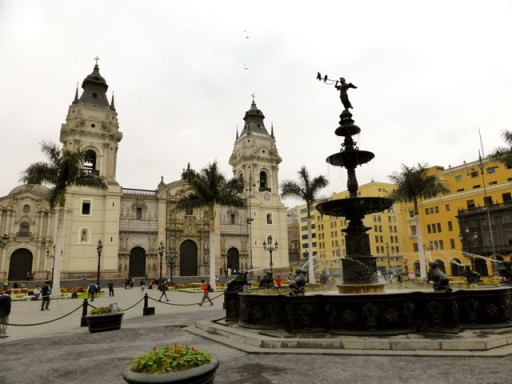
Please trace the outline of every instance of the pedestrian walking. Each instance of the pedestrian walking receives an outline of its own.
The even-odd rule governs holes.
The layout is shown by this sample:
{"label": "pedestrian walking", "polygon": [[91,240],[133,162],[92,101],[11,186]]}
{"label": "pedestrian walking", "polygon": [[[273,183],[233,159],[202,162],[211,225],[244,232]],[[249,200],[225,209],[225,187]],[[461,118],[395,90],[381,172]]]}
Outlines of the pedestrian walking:
{"label": "pedestrian walking", "polygon": [[141,278],[139,285],[140,285],[141,293],[144,293],[145,286],[145,282],[144,278]]}
{"label": "pedestrian walking", "polygon": [[93,282],[91,282],[88,287],[88,295],[91,302],[94,301],[95,296],[97,289],[97,287],[95,283]]}
{"label": "pedestrian walking", "polygon": [[109,293],[109,297],[114,297],[114,285],[112,280],[109,280],[108,285]]}
{"label": "pedestrian walking", "polygon": [[204,280],[201,280],[201,285],[203,292],[203,297],[200,303],[197,304],[200,306],[202,306],[205,300],[207,300],[209,301],[211,306],[213,306],[214,305],[210,298],[209,297],[209,293],[212,289],[209,283]]}
{"label": "pedestrian walking", "polygon": [[11,290],[7,289],[0,296],[0,338],[8,337],[7,332],[7,325],[9,321],[9,315],[11,311],[11,299],[10,294]]}
{"label": "pedestrian walking", "polygon": [[124,281],[124,289],[128,289],[129,284],[129,280],[128,277],[125,277],[123,283]]}
{"label": "pedestrian walking", "polygon": [[163,279],[161,279],[158,284],[158,288],[161,292],[161,297],[160,295],[159,301],[161,301],[164,296],[167,302],[169,300],[167,296],[167,291],[168,287],[166,283]]}
{"label": "pedestrian walking", "polygon": [[51,291],[50,281],[46,281],[42,288],[41,289],[41,296],[42,298],[41,311],[45,310],[49,310]]}

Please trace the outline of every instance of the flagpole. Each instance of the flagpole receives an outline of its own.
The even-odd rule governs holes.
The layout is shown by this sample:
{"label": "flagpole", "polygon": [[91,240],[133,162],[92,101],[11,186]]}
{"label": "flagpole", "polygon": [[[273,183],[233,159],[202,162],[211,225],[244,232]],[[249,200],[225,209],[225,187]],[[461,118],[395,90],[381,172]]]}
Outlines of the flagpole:
{"label": "flagpole", "polygon": [[[480,129],[478,130],[480,142],[481,154],[479,150],[479,164],[481,173],[482,181],[484,192],[484,196],[485,206],[487,214],[487,218],[489,227],[489,231],[491,243],[492,251],[491,259],[493,259],[493,273],[496,274],[496,259],[495,246],[491,219],[490,215],[490,211],[487,200],[487,194],[484,176],[483,158],[485,158],[482,139]],[[492,200],[491,203],[492,206]]]}

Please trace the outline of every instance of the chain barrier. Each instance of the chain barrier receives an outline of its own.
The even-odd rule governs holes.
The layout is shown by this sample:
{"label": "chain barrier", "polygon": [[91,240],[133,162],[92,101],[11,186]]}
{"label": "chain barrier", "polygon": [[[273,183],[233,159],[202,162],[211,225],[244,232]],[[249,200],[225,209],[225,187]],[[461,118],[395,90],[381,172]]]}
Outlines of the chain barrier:
{"label": "chain barrier", "polygon": [[[181,304],[169,302],[165,302],[155,298],[151,297],[150,298],[148,294],[148,298],[154,301],[159,302],[166,305],[177,306],[194,306],[200,304],[196,302],[189,304]],[[225,291],[220,291],[222,292],[218,295],[209,299],[214,300],[215,300],[220,297],[223,296]],[[198,292],[191,292],[194,293],[200,293]],[[166,293],[168,292],[170,291],[166,291]]]}
{"label": "chain barrier", "polygon": [[133,308],[139,304],[140,302],[144,300],[144,297],[143,297],[133,305],[125,309],[122,309],[123,312],[127,311]]}
{"label": "chain barrier", "polygon": [[[125,312],[133,308],[139,304],[140,302],[144,300],[144,297],[141,298],[141,299],[136,302],[136,303],[131,306],[127,308],[121,308],[123,312]],[[97,307],[93,305],[88,302],[87,305],[92,308],[94,309],[98,308]]]}
{"label": "chain barrier", "polygon": [[12,326],[16,326],[20,327],[27,326],[35,326],[47,324],[52,322],[60,320],[72,314],[77,311],[83,307],[82,303],[80,306],[68,313],[60,317],[50,320],[42,322],[37,323],[23,324],[8,323],[5,325]]}
{"label": "chain barrier", "polygon": [[[37,326],[51,323],[62,319],[74,313],[83,307],[83,303],[79,306],[70,312],[64,315],[54,319],[42,322],[36,323],[23,324],[11,323],[7,323],[4,325],[11,326],[23,327],[28,326]],[[177,306],[193,306],[198,305],[198,303],[184,304],[180,304],[167,302],[163,302],[147,295],[149,299],[168,305]],[[122,310],[124,312],[132,309],[142,302],[145,298],[143,297],[131,306]],[[214,300],[224,295],[224,290],[218,295],[210,299]],[[96,309],[97,307],[87,302],[87,306]]]}

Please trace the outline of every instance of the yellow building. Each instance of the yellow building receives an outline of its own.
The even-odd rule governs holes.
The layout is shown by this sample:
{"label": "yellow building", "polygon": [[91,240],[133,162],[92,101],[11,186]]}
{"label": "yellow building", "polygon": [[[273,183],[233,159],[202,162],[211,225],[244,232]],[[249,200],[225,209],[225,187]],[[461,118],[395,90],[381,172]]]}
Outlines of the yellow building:
{"label": "yellow building", "polygon": [[[428,170],[437,176],[449,189],[449,193],[419,202],[419,214],[426,261],[437,260],[448,275],[459,275],[464,266],[469,266],[483,275],[496,274],[500,265],[489,259],[509,260],[512,253],[512,203],[511,197],[512,185],[512,170],[503,164],[487,159],[445,169],[441,167],[432,167]],[[417,230],[412,212],[412,204],[401,205],[403,224],[406,229],[406,254],[409,266],[419,275],[418,248]],[[488,224],[489,218],[492,225],[491,231]],[[473,217],[468,220],[468,215]]]}
{"label": "yellow building", "polygon": [[[403,258],[405,246],[402,225],[403,221],[398,218],[396,210],[399,205],[395,204],[391,209],[381,213],[366,216],[363,222],[369,229],[371,252],[373,256],[377,257],[377,265],[379,270],[384,273],[390,269],[400,269],[403,265]],[[324,269],[334,272],[340,269],[340,259],[346,255],[345,240],[343,230],[348,224],[346,218],[321,215],[315,209],[313,223],[313,252],[315,256],[316,271],[320,271]],[[362,197],[387,197],[396,185],[390,183],[374,182],[370,183],[359,186],[358,195]],[[307,254],[307,217],[306,204],[297,207],[297,214],[300,225],[300,239],[301,255]],[[329,199],[340,199],[348,197],[348,191],[332,194]]]}
{"label": "yellow building", "polygon": [[[429,167],[429,172],[436,175],[451,192],[433,198],[419,201],[419,214],[425,259],[427,263],[436,260],[448,275],[460,275],[466,266],[484,276],[498,273],[501,260],[512,260],[512,169],[500,163],[486,159],[446,169],[439,166]],[[420,275],[419,264],[418,231],[414,217],[412,203],[396,203],[390,210],[377,214],[367,215],[363,222],[369,229],[371,252],[377,259],[377,267],[383,274],[390,269],[406,273],[410,270]],[[320,215],[315,209],[313,223],[313,250],[317,272],[324,269],[335,271],[340,269],[340,258],[346,256],[344,235],[342,231],[347,225],[347,219]],[[386,197],[395,187],[395,183],[371,182],[359,187],[358,195],[362,197]],[[307,213],[306,204],[296,207],[300,233],[300,252],[303,258],[307,251]],[[348,190],[332,195],[329,199],[348,198]],[[493,224],[489,229],[489,221]]]}

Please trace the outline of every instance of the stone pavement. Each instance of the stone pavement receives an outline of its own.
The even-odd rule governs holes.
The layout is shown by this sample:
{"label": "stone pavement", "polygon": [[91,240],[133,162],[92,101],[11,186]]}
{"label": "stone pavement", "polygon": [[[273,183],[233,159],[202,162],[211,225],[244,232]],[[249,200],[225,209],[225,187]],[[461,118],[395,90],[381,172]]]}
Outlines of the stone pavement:
{"label": "stone pavement", "polygon": [[[0,384],[36,383],[40,384],[124,383],[121,375],[133,356],[149,351],[153,346],[176,342],[189,344],[209,351],[220,359],[221,365],[216,376],[216,383],[225,384],[237,383],[258,384],[344,383],[359,384],[373,383],[386,384],[402,383],[429,384],[433,383],[498,384],[512,383],[511,375],[508,367],[512,360],[511,355],[501,352],[498,356],[475,353],[459,356],[449,356],[449,351],[440,350],[437,356],[422,356],[422,344],[399,355],[394,355],[392,350],[355,349],[349,354],[338,354],[342,349],[325,349],[323,344],[304,348],[285,348],[281,346],[261,344],[262,340],[279,339],[278,335],[244,332],[242,336],[255,340],[254,351],[247,352],[247,342],[240,338],[216,334],[204,328],[225,316],[222,307],[222,296],[216,298],[214,306],[197,306],[201,293],[172,293],[168,294],[174,306],[149,300],[149,305],[155,307],[155,316],[142,316],[142,303],[126,312],[121,330],[91,334],[86,327],[80,327],[81,309],[57,321],[36,326],[22,327],[10,326],[8,330],[9,338],[0,340]],[[81,300],[52,300],[49,311],[40,311],[40,302],[14,302],[10,322],[27,324],[45,322],[62,316],[79,307]],[[139,289],[132,290],[116,289],[116,297],[96,299],[92,304],[96,306],[116,302],[123,308],[128,308],[143,297]],[[480,334],[478,338],[499,340],[501,336],[508,338],[507,334]],[[363,338],[373,343],[377,339],[390,343],[390,338]],[[159,291],[148,290],[150,297],[159,298]],[[423,341],[438,343],[436,338],[426,336]],[[213,292],[212,299],[219,294]]]}

